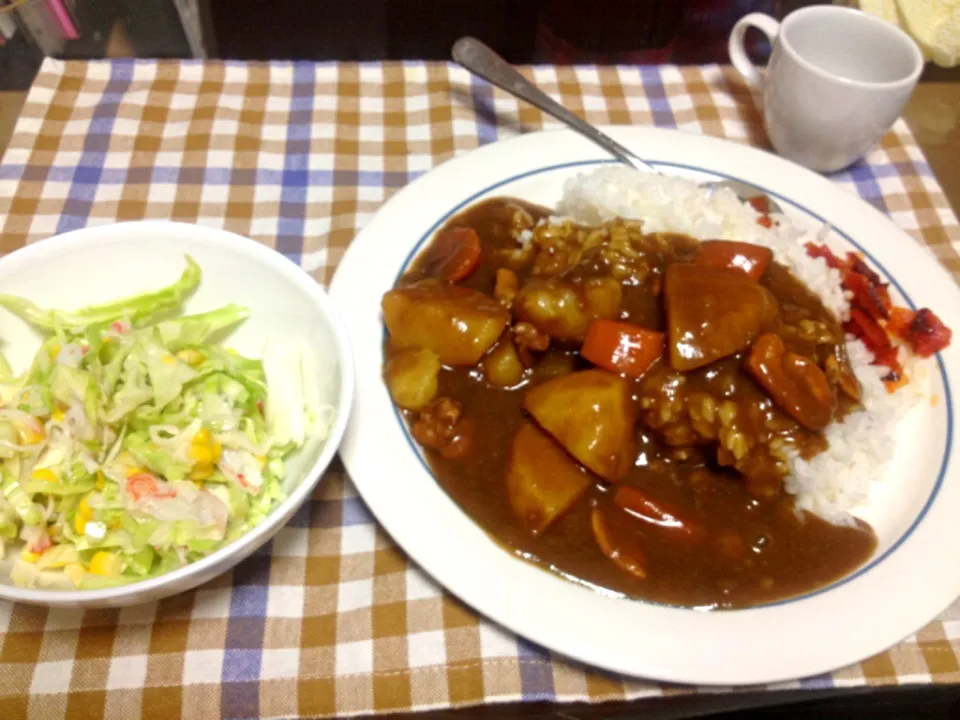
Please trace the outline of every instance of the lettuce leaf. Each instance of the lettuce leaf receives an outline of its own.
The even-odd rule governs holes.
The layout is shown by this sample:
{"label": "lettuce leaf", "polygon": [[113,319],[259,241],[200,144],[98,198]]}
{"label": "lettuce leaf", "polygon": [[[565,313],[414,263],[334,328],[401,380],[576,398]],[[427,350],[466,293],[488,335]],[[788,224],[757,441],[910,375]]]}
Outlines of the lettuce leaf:
{"label": "lettuce leaf", "polygon": [[189,464],[179,461],[169,452],[156,446],[151,440],[147,432],[141,431],[128,434],[124,441],[124,448],[131,453],[152,472],[163,477],[169,481],[179,481],[184,479],[191,469]]}
{"label": "lettuce leaf", "polygon": [[250,314],[247,308],[232,304],[215,310],[200,314],[185,316],[163,321],[150,328],[151,333],[155,334],[161,344],[174,353],[189,347],[201,345],[212,341],[215,336],[248,318]]}
{"label": "lettuce leaf", "polygon": [[186,256],[187,267],[177,281],[162,289],[103,304],[84,307],[74,311],[61,311],[41,308],[25,298],[0,293],[0,306],[4,307],[37,328],[51,333],[66,331],[76,334],[81,333],[90,325],[125,320],[138,325],[181,306],[186,298],[198,287],[201,277],[200,268],[190,256]]}

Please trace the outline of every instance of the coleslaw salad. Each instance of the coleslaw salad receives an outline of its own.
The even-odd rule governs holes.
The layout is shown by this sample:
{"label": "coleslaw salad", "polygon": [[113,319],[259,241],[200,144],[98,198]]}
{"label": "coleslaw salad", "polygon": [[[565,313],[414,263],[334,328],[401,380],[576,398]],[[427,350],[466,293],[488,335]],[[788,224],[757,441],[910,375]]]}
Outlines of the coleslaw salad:
{"label": "coleslaw salad", "polygon": [[250,314],[236,304],[195,315],[181,315],[183,304],[200,284],[201,270],[190,257],[179,280],[161,290],[73,311],[46,310],[21,297],[0,294],[0,306],[21,317],[44,336],[30,368],[16,376],[0,354],[0,555],[13,555],[9,571],[14,584],[26,587],[93,589],[120,585],[160,575],[207,556],[259,524],[289,492],[284,460],[312,434],[327,435],[333,421],[333,407],[318,404],[306,351],[296,343],[272,342],[265,347],[263,360],[247,358],[223,346],[219,341]]}

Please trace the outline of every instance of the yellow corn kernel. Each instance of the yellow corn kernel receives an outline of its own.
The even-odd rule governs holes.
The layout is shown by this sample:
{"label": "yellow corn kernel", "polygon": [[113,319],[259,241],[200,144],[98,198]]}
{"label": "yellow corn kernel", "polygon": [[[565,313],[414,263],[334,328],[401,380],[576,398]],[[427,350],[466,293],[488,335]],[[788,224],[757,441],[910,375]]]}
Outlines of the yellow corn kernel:
{"label": "yellow corn kernel", "polygon": [[34,427],[27,424],[20,424],[18,427],[18,435],[21,444],[35,444],[40,442],[45,439],[45,432],[42,425],[38,425]]}
{"label": "yellow corn kernel", "polygon": [[32,473],[32,478],[36,480],[46,481],[44,482],[54,483],[58,482],[58,475],[49,468],[37,468]]}
{"label": "yellow corn kernel", "polygon": [[260,470],[263,470],[266,464],[266,457],[262,455],[253,455],[254,458]]}
{"label": "yellow corn kernel", "polygon": [[161,359],[164,364],[170,366],[175,366],[177,363],[177,359],[173,356],[169,354],[165,354]]}
{"label": "yellow corn kernel", "polygon": [[76,587],[79,587],[82,579],[86,571],[81,563],[69,563],[64,568],[64,572],[70,579]]}
{"label": "yellow corn kernel", "polygon": [[202,481],[207,479],[213,474],[213,466],[208,464],[197,464],[191,471],[189,477],[191,480],[198,481]]}
{"label": "yellow corn kernel", "polygon": [[97,490],[102,490],[105,485],[105,479],[103,473],[97,470],[96,477],[96,481],[95,486]]}
{"label": "yellow corn kernel", "polygon": [[206,360],[206,356],[198,350],[192,349],[183,349],[176,354],[178,358],[192,367],[198,366]]}
{"label": "yellow corn kernel", "polygon": [[51,420],[58,422],[62,422],[65,418],[65,412],[59,408],[55,408],[51,414]]}
{"label": "yellow corn kernel", "polygon": [[[205,428],[201,428],[195,435],[191,443],[189,450],[189,455],[195,463],[197,467],[211,466],[212,473],[212,466],[219,461],[222,450],[222,445],[214,439],[210,432]],[[209,477],[210,472],[207,472],[204,477]]]}
{"label": "yellow corn kernel", "polygon": [[209,445],[201,444],[192,444],[189,450],[189,454],[192,460],[194,460],[197,465],[212,465],[215,461],[213,449]]}
{"label": "yellow corn kernel", "polygon": [[139,466],[130,467],[126,472],[127,479],[135,475],[148,473],[149,472],[146,468]]}
{"label": "yellow corn kernel", "polygon": [[61,349],[61,345],[58,343],[54,343],[49,349],[49,355],[51,359],[56,359]]}
{"label": "yellow corn kernel", "polygon": [[21,559],[29,563],[33,564],[37,562],[42,554],[43,553],[30,552],[27,548],[23,548],[21,552]]}
{"label": "yellow corn kernel", "polygon": [[93,511],[90,507],[86,496],[77,507],[74,522],[74,532],[80,535],[85,533],[86,524],[93,519]]}
{"label": "yellow corn kernel", "polygon": [[198,464],[204,464],[215,465],[220,459],[222,452],[222,446],[216,442],[206,446],[199,446],[203,449],[197,448],[198,453],[194,457]]}
{"label": "yellow corn kernel", "polygon": [[122,570],[122,561],[118,556],[106,551],[99,551],[90,559],[89,570],[91,573],[103,576],[114,577],[119,576]]}

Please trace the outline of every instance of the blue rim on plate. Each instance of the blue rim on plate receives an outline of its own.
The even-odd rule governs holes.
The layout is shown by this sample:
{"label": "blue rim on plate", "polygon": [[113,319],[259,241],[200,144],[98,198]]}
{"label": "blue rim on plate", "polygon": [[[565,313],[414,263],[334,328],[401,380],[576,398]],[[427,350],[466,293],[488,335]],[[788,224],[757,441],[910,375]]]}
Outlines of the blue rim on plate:
{"label": "blue rim on plate", "polygon": [[[937,352],[936,359],[944,389],[947,420],[945,446],[937,479],[925,503],[909,527],[885,552],[854,572],[830,584],[807,593],[773,602],[741,608],[722,609],[723,612],[738,612],[791,604],[832,591],[862,576],[891,556],[913,533],[932,507],[942,486],[951,455],[953,430],[953,409],[949,381],[941,355]],[[394,280],[395,285],[424,245],[444,223],[457,213],[491,191],[522,179],[548,172],[595,165],[616,164],[617,160],[586,160],[555,164],[517,174],[494,183],[472,194],[450,209],[425,231],[408,254]],[[690,170],[719,178],[747,183],[782,202],[786,203],[824,224],[829,224],[825,218],[793,200],[753,182],[749,182],[732,175],[691,165],[664,161],[643,160],[652,166]],[[890,272],[865,248],[844,231],[830,224],[832,229],[865,256],[896,289],[912,310],[917,310],[914,302]],[[412,437],[399,409],[393,405],[394,413],[407,442],[428,474],[436,480],[420,449]],[[692,607],[658,602],[645,599],[626,596],[630,600],[651,605],[687,610],[696,610]]]}

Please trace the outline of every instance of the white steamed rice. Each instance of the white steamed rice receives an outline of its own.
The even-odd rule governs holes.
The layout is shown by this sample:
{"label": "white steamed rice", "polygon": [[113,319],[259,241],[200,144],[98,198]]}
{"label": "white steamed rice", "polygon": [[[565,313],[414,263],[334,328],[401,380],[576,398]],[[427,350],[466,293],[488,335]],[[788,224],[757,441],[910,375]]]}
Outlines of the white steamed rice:
{"label": "white steamed rice", "polygon": [[[775,258],[822,298],[824,305],[845,321],[849,316],[849,303],[842,288],[840,272],[828,267],[824,260],[810,257],[803,246],[807,241],[825,242],[828,227],[813,235],[795,226],[784,216],[776,216],[774,226],[769,229],[757,224],[758,214],[728,189],[708,192],[689,179],[637,172],[625,167],[609,166],[567,180],[557,213],[582,224],[597,224],[617,218],[642,219],[644,232],[676,232],[702,239],[724,239],[745,241],[771,248]],[[924,392],[918,385],[922,374],[911,368],[911,386],[889,395],[881,379],[887,370],[871,365],[871,354],[860,341],[848,335],[847,346],[851,365],[862,385],[864,410],[849,415],[843,423],[832,423],[826,431],[829,448],[808,462],[798,457],[790,458],[792,472],[786,481],[786,490],[796,496],[796,508],[811,511],[830,521],[843,524],[853,522],[849,512],[866,501],[873,481],[883,475],[883,466],[892,455],[898,420]]]}

